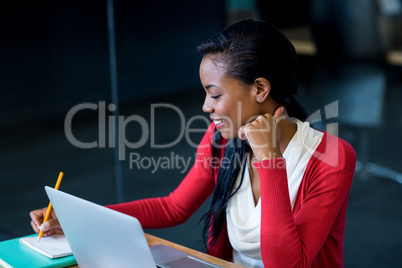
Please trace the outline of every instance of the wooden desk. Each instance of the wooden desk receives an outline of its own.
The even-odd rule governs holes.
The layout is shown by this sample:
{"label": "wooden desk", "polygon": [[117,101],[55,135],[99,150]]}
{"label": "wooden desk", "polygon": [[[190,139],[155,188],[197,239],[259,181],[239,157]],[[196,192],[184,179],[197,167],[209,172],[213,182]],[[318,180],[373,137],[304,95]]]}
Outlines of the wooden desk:
{"label": "wooden desk", "polygon": [[[160,244],[166,245],[192,255],[198,258],[214,264],[219,265],[223,267],[234,268],[242,268],[242,266],[237,265],[233,263],[217,258],[201,252],[194,250],[178,244],[157,237],[149,234],[145,234],[147,240],[149,245],[151,246],[155,245]],[[78,265],[74,265],[76,266],[72,266],[69,268],[78,268]]]}

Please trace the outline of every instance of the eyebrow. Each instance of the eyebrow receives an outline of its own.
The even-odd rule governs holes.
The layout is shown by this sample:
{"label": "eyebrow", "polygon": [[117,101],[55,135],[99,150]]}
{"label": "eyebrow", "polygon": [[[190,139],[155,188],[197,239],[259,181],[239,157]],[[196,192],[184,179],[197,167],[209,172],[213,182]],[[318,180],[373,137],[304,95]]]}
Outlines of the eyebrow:
{"label": "eyebrow", "polygon": [[213,87],[219,88],[219,87],[213,84],[208,84],[210,85],[206,85],[205,88],[205,89],[209,91],[210,88]]}

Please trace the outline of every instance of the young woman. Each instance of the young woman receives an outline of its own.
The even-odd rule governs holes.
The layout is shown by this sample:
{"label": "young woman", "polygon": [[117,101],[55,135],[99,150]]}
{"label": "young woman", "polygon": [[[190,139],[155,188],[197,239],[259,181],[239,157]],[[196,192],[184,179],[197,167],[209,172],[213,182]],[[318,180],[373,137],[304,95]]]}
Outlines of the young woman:
{"label": "young woman", "polygon": [[[263,21],[246,20],[234,24],[200,45],[197,49],[203,56],[200,68],[200,78],[206,93],[203,109],[213,120],[198,148],[194,165],[177,189],[168,196],[141,200],[108,206],[113,209],[137,217],[144,228],[159,228],[173,226],[186,221],[212,193],[212,203],[204,218],[208,253],[248,267],[343,267],[343,241],[347,203],[356,161],[354,149],[344,141],[325,132],[313,129],[305,120],[306,114],[293,96],[298,92],[295,75],[296,57],[294,48],[284,35],[272,25]],[[31,211],[32,227],[38,233],[39,226],[48,235],[57,232],[62,232],[55,216],[46,223],[40,226],[45,209]]]}

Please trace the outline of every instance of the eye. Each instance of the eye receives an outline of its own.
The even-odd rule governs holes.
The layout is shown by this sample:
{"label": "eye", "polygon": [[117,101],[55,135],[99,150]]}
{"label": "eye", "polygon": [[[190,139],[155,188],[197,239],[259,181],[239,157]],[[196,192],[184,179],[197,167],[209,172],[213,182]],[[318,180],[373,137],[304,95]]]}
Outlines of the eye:
{"label": "eye", "polygon": [[216,96],[211,96],[211,98],[216,99],[217,99],[222,95],[214,95]]}

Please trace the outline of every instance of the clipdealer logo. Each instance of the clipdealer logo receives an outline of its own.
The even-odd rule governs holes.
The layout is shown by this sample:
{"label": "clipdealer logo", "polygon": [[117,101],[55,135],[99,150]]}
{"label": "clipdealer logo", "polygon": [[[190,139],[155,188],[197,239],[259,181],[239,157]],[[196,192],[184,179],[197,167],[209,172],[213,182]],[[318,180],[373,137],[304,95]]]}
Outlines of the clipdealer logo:
{"label": "clipdealer logo", "polygon": [[[116,123],[116,116],[107,114],[115,111],[116,107],[112,104],[106,105],[106,102],[102,101],[98,103],[82,103],[75,106],[69,110],[65,118],[64,127],[66,137],[71,144],[79,148],[85,149],[98,148],[117,148],[118,152],[118,159],[122,161],[126,160],[126,148],[139,149],[149,141],[152,149],[162,149],[171,148],[176,145],[184,138],[191,147],[196,148],[200,145],[192,141],[190,137],[190,133],[205,133],[210,123],[206,116],[196,115],[187,120],[181,109],[174,105],[166,103],[151,104],[150,117],[149,124],[144,117],[135,114],[127,117],[118,115]],[[332,136],[338,136],[338,122],[335,121],[338,116],[338,101],[335,101],[316,111],[309,116],[306,121],[313,125],[318,123],[331,135],[327,135],[325,152],[319,152],[303,143],[304,149],[310,154],[332,166],[338,166],[338,153],[325,154],[329,150],[338,152],[338,140]],[[164,169],[181,169],[182,173],[188,170],[192,159],[183,157],[170,152],[170,156],[141,156],[138,152],[129,152],[130,169],[151,169],[154,174],[159,168]],[[90,110],[97,111],[98,115],[98,139],[90,142],[84,142],[77,139],[74,135],[72,129],[72,122],[76,114],[84,110]],[[173,111],[178,115],[180,122],[179,132],[174,140],[163,144],[156,143],[155,138],[155,120],[157,112],[166,112],[166,109]],[[136,141],[128,141],[126,134],[126,129],[129,124],[135,124],[141,133],[140,138]],[[193,123],[200,120],[205,123],[205,128],[191,128]],[[223,130],[232,131],[233,123],[230,118],[224,118],[230,126]],[[239,102],[237,106],[239,116],[241,113],[241,106]],[[116,128],[119,136],[116,140]],[[261,132],[269,132],[270,130],[265,129]],[[240,118],[237,118],[238,124],[240,124]],[[250,118],[250,122],[255,118]]]}
{"label": "clipdealer logo", "polygon": [[[151,104],[151,116],[149,125],[144,117],[135,114],[127,117],[119,116],[117,122],[114,115],[107,115],[107,111],[112,112],[116,109],[114,104],[106,105],[105,101],[101,101],[97,104],[93,103],[82,103],[75,106],[69,110],[65,118],[64,124],[65,136],[71,144],[81,149],[102,148],[118,148],[120,162],[126,160],[126,148],[135,149],[140,148],[150,141],[151,148],[161,149],[173,147],[184,138],[190,146],[197,148],[198,144],[193,142],[190,137],[190,133],[204,133],[211,122],[205,116],[200,115],[194,116],[186,122],[186,118],[183,112],[175,105],[164,103]],[[180,131],[175,140],[164,144],[158,144],[155,140],[155,123],[156,111],[158,110],[169,109],[177,113],[180,119]],[[85,110],[91,110],[98,111],[98,139],[90,142],[82,142],[75,137],[72,130],[72,122],[75,115],[79,112]],[[141,137],[136,141],[129,141],[126,136],[126,129],[129,124],[137,124],[138,128],[141,132]],[[191,128],[191,125],[198,120],[205,122],[206,128]],[[117,124],[119,137],[116,145],[116,125]]]}

